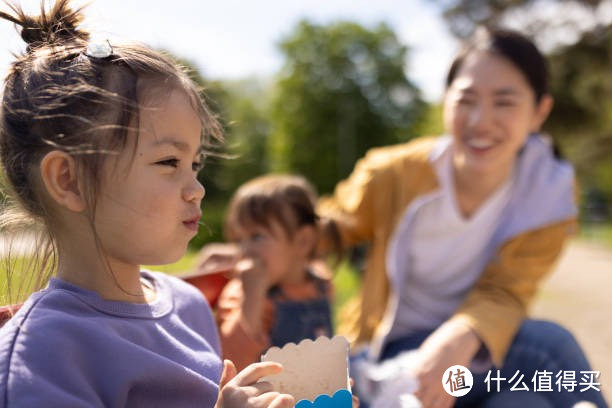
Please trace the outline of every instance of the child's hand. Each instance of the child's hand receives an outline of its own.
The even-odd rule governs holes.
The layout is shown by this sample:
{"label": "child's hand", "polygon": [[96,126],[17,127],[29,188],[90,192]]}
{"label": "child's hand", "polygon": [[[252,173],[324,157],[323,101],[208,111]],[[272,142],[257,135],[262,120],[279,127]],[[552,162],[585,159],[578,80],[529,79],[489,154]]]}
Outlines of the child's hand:
{"label": "child's hand", "polygon": [[245,294],[255,294],[264,295],[267,291],[270,285],[269,278],[265,267],[260,259],[256,257],[247,257],[249,258],[244,258],[237,262],[236,266],[236,270],[242,281]]}
{"label": "child's hand", "polygon": [[[229,275],[233,274],[236,263],[239,258],[239,249],[235,244],[221,243],[212,243],[206,245],[200,250],[196,264],[197,271],[201,274],[211,274],[224,272]],[[227,276],[227,278],[231,278],[233,276]]]}
{"label": "child's hand", "polygon": [[278,373],[282,370],[282,366],[278,363],[268,362],[255,363],[248,366],[237,375],[235,365],[229,360],[224,360],[224,367],[219,386],[219,396],[215,408],[292,408],[295,403],[293,396],[285,394],[281,394],[272,390],[272,385],[268,382],[257,382],[260,378]]}

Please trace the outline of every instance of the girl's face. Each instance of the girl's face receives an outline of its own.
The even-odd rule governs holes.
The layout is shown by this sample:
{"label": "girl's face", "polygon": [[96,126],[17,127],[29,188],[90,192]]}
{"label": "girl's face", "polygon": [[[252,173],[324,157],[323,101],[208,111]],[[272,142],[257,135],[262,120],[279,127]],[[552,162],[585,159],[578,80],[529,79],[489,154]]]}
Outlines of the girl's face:
{"label": "girl's face", "polygon": [[539,103],[535,102],[534,92],[521,72],[513,64],[503,57],[483,51],[477,51],[468,55],[459,69],[455,78],[447,90],[444,101],[444,120],[447,131],[452,135],[454,143],[454,161],[456,169],[467,170],[473,174],[488,174],[507,171],[511,169],[518,152],[524,144],[529,133],[538,130],[548,114],[553,103],[549,96],[544,96]]}
{"label": "girl's face", "polygon": [[267,227],[253,223],[246,225],[237,225],[232,228],[234,242],[239,245],[243,257],[257,259],[265,270],[270,285],[277,284],[303,272],[304,265],[306,261],[304,248],[296,237],[300,234],[299,229],[291,238],[277,220],[270,219]]}
{"label": "girl's face", "polygon": [[107,159],[96,209],[95,227],[105,250],[112,261],[130,265],[153,264],[164,264],[176,261],[184,254],[188,243],[196,235],[201,214],[200,203],[204,196],[204,188],[196,178],[201,162],[201,123],[186,94],[180,90],[174,90],[168,95],[146,104],[140,113],[138,142],[135,152],[129,144],[118,156]]}

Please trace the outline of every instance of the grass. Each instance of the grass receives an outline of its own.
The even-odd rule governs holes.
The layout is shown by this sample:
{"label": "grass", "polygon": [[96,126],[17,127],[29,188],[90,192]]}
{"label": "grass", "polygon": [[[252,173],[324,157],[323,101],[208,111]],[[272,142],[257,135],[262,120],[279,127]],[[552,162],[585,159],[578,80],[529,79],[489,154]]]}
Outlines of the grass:
{"label": "grass", "polygon": [[608,220],[610,221],[595,223],[589,223],[583,222],[580,227],[580,231],[578,237],[586,241],[600,243],[612,248],[612,220]]}
{"label": "grass", "polygon": [[196,250],[190,250],[178,261],[172,264],[160,265],[143,266],[144,269],[150,269],[148,270],[158,271],[170,274],[175,275],[190,271],[195,267],[196,258],[198,251]]}

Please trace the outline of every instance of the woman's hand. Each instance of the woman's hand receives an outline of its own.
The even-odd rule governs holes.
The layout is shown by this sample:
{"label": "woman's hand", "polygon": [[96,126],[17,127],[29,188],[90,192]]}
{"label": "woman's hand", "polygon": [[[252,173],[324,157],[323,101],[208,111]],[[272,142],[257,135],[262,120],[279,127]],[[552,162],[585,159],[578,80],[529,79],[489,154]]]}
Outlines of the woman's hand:
{"label": "woman's hand", "polygon": [[272,386],[269,382],[257,382],[263,377],[276,374],[282,371],[282,367],[279,363],[267,362],[255,363],[248,366],[237,375],[235,365],[229,360],[225,360],[222,374],[219,386],[219,395],[215,408],[292,408],[295,403],[293,396],[273,391]]}
{"label": "woman's hand", "polygon": [[447,321],[429,336],[421,346],[418,351],[413,373],[418,380],[419,387],[415,394],[425,408],[433,407],[448,408],[452,407],[455,399],[445,391],[442,385],[442,379],[446,370],[453,365],[462,365],[468,367],[481,344],[480,340],[472,329],[460,322]]}
{"label": "woman's hand", "polygon": [[[354,395],[352,395],[352,408],[359,408],[360,404],[360,401],[358,397]],[[349,381],[351,389],[354,387],[354,381],[352,377],[349,377]]]}

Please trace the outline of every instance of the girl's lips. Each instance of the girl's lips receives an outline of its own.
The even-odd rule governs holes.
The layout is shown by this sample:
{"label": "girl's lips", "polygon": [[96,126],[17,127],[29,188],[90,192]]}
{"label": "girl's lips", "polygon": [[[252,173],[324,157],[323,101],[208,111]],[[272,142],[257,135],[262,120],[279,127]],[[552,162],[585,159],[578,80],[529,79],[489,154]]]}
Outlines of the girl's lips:
{"label": "girl's lips", "polygon": [[199,224],[197,221],[184,221],[183,223],[189,230],[196,231],[198,230]]}
{"label": "girl's lips", "polygon": [[193,217],[185,221],[183,221],[183,224],[189,229],[193,231],[197,231],[199,227],[199,223],[201,216],[201,214],[198,215]]}

